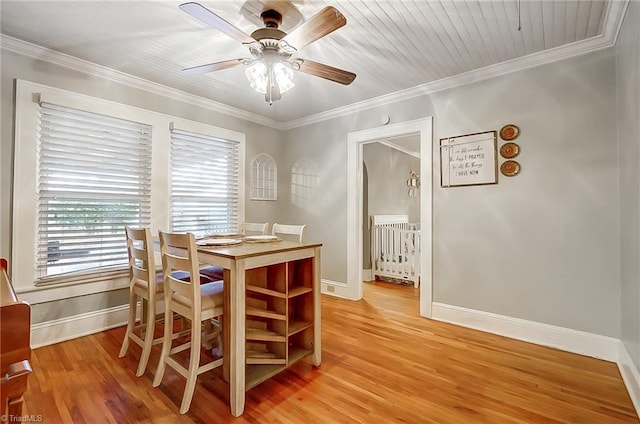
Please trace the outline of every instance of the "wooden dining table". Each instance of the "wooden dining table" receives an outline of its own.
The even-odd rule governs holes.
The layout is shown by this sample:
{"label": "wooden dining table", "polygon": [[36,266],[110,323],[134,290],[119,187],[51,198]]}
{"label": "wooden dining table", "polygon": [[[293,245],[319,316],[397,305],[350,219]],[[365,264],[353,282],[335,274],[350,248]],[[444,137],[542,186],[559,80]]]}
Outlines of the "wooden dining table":
{"label": "wooden dining table", "polygon": [[[238,245],[220,246],[198,246],[198,259],[201,264],[223,267],[225,297],[223,327],[223,374],[230,387],[230,407],[232,415],[239,416],[244,413],[245,391],[287,368],[302,358],[310,356],[313,364],[318,367],[321,362],[321,314],[320,309],[321,243],[280,240],[268,242],[244,242]],[[254,354],[246,350],[248,342],[264,343],[269,349]],[[246,326],[253,319],[260,320],[265,328],[253,328]],[[266,305],[264,309],[254,307],[256,302]],[[247,298],[252,304],[247,308]]]}

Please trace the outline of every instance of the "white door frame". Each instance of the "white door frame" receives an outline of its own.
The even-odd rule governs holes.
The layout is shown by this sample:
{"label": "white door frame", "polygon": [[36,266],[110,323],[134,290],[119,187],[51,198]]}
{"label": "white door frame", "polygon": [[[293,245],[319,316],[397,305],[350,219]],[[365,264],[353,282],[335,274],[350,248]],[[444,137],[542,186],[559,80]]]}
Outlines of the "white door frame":
{"label": "white door frame", "polygon": [[394,124],[348,133],[347,206],[347,286],[342,294],[349,299],[359,300],[363,297],[362,276],[363,259],[362,254],[362,232],[363,224],[362,220],[363,202],[362,195],[363,173],[362,168],[364,144],[411,134],[418,134],[420,139],[420,173],[421,181],[420,194],[421,242],[420,315],[430,318],[432,314],[432,240],[433,153],[432,143],[433,135],[432,117]]}

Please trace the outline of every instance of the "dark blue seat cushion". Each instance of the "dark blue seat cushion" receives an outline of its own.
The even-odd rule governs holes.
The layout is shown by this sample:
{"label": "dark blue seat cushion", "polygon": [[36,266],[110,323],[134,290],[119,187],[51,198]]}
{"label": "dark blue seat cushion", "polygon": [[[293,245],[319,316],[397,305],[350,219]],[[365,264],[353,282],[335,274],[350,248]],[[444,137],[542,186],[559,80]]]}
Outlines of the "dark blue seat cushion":
{"label": "dark blue seat cushion", "polygon": [[206,266],[208,267],[200,268],[199,273],[211,279],[212,281],[223,280],[223,268],[222,268],[218,266]]}
{"label": "dark blue seat cushion", "polygon": [[[184,281],[189,281],[190,277],[189,272],[185,271],[172,271],[172,276],[177,279]],[[200,277],[200,283],[203,284],[209,283],[215,281],[220,280],[223,278],[217,279],[212,279],[205,275],[204,276],[201,272]],[[163,273],[158,271],[156,278],[158,283],[163,283]]]}

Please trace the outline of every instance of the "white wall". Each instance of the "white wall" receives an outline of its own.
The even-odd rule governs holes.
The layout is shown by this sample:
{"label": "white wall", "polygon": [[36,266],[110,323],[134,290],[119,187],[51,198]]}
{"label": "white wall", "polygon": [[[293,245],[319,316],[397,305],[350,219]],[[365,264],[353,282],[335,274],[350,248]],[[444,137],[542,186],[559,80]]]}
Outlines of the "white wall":
{"label": "white wall", "polygon": [[617,105],[619,152],[620,203],[621,241],[621,287],[622,291],[621,316],[621,337],[625,347],[636,367],[640,369],[640,166],[640,2],[630,2],[616,48],[616,68],[618,105]]}

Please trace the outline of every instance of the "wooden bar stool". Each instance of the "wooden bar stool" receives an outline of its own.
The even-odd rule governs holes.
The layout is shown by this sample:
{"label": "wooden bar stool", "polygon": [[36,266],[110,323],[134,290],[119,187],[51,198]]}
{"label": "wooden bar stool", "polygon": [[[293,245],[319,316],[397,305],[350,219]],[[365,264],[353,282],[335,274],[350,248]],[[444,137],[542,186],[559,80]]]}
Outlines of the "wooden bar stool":
{"label": "wooden bar stool", "polygon": [[[188,272],[192,276],[200,274],[197,259],[197,248],[194,235],[190,233],[168,233],[159,231],[164,278],[165,322],[172,322],[174,313],[191,321],[191,334],[188,342],[172,346],[173,330],[171,325],[165,325],[162,351],[153,384],[156,388],[162,381],[166,364],[186,378],[186,384],[180,409],[180,414],[186,413],[190,407],[198,375],[222,365],[222,357],[200,366],[201,347],[203,342],[202,333],[202,324],[210,323],[213,318],[221,317],[223,313],[223,282],[219,281],[203,284],[195,284],[172,277],[172,273],[178,271]],[[189,364],[186,368],[173,356],[190,348]]]}
{"label": "wooden bar stool", "polygon": [[[154,338],[156,318],[156,302],[163,299],[163,285],[157,283],[152,240],[150,228],[133,228],[126,226],[127,247],[129,259],[130,283],[129,292],[129,317],[126,331],[119,355],[119,357],[124,357],[128,349],[130,339],[142,348],[142,353],[139,360],[136,376],[140,376],[145,372],[152,346],[162,342],[162,337]],[[146,303],[146,316],[141,317],[140,324],[136,325],[138,299]]]}
{"label": "wooden bar stool", "polygon": [[[164,315],[158,316],[157,305],[163,298],[163,274],[156,269],[151,233],[149,228],[133,228],[125,225],[129,263],[130,280],[129,293],[129,313],[127,327],[119,355],[119,357],[125,357],[131,340],[143,349],[139,361],[136,376],[144,374],[153,345],[160,344],[164,338],[161,336],[154,338],[156,324],[163,321]],[[177,272],[172,275],[179,280],[189,280],[191,275],[187,272]],[[139,299],[143,305],[142,309],[140,323],[136,325],[137,311]],[[202,284],[213,281],[200,273],[199,279]]]}

